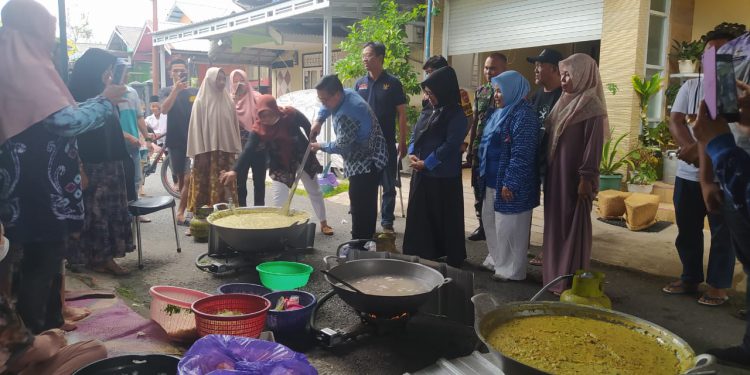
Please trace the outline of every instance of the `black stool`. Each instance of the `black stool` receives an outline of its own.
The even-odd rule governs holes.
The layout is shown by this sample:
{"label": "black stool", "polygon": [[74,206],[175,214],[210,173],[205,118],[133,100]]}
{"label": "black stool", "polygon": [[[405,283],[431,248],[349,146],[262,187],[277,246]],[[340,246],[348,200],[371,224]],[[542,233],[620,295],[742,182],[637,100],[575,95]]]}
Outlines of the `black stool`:
{"label": "black stool", "polygon": [[134,217],[135,226],[136,226],[138,254],[138,268],[143,270],[142,257],[142,247],[140,225],[139,217],[153,213],[167,208],[171,208],[173,221],[175,238],[177,246],[177,252],[180,253],[181,249],[177,230],[177,226],[175,212],[175,201],[173,197],[169,196],[158,196],[156,197],[145,197],[129,203],[129,211]]}

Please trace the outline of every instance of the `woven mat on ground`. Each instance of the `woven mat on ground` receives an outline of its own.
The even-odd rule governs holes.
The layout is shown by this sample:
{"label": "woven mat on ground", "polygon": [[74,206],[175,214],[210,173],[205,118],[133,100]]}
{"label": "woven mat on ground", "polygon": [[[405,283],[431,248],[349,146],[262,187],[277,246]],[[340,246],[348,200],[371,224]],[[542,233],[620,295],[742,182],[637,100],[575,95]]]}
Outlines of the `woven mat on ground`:
{"label": "woven mat on ground", "polygon": [[[655,224],[645,229],[639,231],[637,232],[655,233],[659,232],[673,224],[667,221],[657,221]],[[613,225],[627,229],[626,222],[624,219],[620,218],[614,219],[610,219],[598,218],[596,219],[600,221],[608,224]]]}
{"label": "woven mat on ground", "polygon": [[181,354],[182,350],[172,344],[163,329],[153,321],[144,318],[134,311],[122,300],[118,298],[110,299],[88,299],[66,302],[72,306],[91,310],[91,315],[75,324],[79,327],[66,335],[70,343],[86,340],[97,339],[103,342],[107,348],[109,357],[127,354],[150,354],[154,353],[169,354]]}

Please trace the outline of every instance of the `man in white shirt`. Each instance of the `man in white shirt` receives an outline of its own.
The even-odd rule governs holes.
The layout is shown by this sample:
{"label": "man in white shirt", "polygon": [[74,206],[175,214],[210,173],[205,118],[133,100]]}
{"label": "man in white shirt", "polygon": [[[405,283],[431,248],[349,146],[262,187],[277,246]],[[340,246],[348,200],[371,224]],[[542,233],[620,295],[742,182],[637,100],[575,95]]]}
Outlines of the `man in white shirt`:
{"label": "man in white shirt", "polygon": [[728,297],[726,291],[731,285],[734,269],[735,259],[728,228],[721,213],[709,213],[704,202],[698,167],[698,148],[690,123],[694,120],[703,97],[703,92],[701,79],[693,79],[685,82],[678,92],[671,110],[669,125],[672,136],[680,148],[678,165],[675,182],[673,199],[678,233],[675,243],[683,268],[680,280],[674,281],[663,288],[664,292],[670,294],[696,293],[700,284],[704,281],[703,264],[703,234],[704,220],[707,215],[711,232],[711,242],[707,274],[705,278],[708,288],[698,301],[702,305],[716,306],[724,303]]}
{"label": "man in white shirt", "polygon": [[[155,134],[154,140],[163,135],[167,132],[167,114],[162,114],[158,96],[151,96],[150,101],[150,107],[152,114],[145,119],[145,121],[148,126]],[[164,138],[161,138],[156,141],[159,146],[163,146]]]}

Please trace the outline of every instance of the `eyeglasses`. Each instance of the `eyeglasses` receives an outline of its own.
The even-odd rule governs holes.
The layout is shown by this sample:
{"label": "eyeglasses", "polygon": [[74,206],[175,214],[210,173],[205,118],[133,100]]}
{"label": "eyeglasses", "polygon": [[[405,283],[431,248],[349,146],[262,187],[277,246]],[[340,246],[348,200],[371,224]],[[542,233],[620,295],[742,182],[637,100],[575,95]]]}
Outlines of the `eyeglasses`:
{"label": "eyeglasses", "polygon": [[335,94],[333,95],[328,95],[326,96],[318,95],[318,98],[321,103],[325,105],[331,101],[335,96]]}

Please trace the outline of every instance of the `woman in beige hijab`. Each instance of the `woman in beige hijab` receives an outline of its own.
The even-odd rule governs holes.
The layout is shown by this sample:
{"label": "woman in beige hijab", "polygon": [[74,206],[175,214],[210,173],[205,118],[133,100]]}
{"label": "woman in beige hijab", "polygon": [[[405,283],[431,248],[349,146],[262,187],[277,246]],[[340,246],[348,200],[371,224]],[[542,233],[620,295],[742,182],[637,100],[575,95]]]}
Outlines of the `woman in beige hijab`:
{"label": "woman in beige hijab", "polygon": [[[545,284],[559,276],[569,274],[589,267],[592,241],[592,227],[590,214],[593,200],[598,190],[599,167],[604,139],[608,126],[603,88],[596,61],[586,54],[575,54],[559,63],[563,93],[545,122],[550,141],[547,158],[548,162],[544,193],[543,279]],[[566,283],[560,283],[549,289],[559,295],[566,287]]]}
{"label": "woman in beige hijab", "polygon": [[236,157],[241,151],[239,125],[235,109],[235,105],[226,87],[226,74],[219,68],[213,67],[208,70],[193,105],[188,134],[187,155],[194,159],[187,209],[192,212],[205,205],[227,202],[231,198],[233,202],[237,202],[237,193],[236,186],[225,187],[218,181],[221,170],[230,170],[234,165]]}

